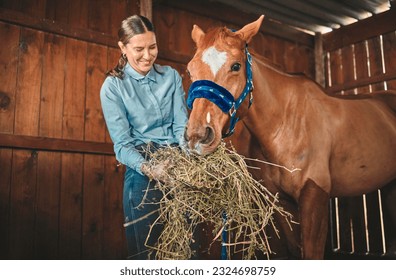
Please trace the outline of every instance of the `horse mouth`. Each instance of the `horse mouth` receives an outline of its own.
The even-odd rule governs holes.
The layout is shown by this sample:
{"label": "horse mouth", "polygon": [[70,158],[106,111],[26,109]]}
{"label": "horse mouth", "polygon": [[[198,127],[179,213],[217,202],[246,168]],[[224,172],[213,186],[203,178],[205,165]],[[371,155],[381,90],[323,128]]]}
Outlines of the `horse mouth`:
{"label": "horse mouth", "polygon": [[200,155],[207,155],[213,153],[216,149],[220,141],[216,141],[217,137],[216,138],[215,130],[210,126],[206,126],[205,128],[198,131],[192,131],[187,128],[184,135],[184,148],[189,152],[194,153]]}

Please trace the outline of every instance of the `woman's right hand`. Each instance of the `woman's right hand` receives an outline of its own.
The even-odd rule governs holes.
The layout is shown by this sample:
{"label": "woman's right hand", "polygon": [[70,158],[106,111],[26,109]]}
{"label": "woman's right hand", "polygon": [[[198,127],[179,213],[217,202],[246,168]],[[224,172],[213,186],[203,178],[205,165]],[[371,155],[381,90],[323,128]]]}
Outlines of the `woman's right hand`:
{"label": "woman's right hand", "polygon": [[150,166],[149,164],[145,163],[142,164],[141,169],[142,173],[143,173],[151,179],[158,181],[166,182],[169,181],[169,177],[167,175],[167,170],[171,167],[171,163],[170,160],[166,160],[154,166]]}

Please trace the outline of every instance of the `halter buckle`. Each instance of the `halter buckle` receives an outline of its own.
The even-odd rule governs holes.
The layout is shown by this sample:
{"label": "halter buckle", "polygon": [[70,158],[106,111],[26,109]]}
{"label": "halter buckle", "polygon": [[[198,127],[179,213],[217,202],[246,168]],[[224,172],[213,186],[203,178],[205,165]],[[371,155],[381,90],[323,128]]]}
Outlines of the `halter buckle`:
{"label": "halter buckle", "polygon": [[236,113],[235,103],[233,103],[233,104],[228,113],[229,113],[230,117],[234,117]]}

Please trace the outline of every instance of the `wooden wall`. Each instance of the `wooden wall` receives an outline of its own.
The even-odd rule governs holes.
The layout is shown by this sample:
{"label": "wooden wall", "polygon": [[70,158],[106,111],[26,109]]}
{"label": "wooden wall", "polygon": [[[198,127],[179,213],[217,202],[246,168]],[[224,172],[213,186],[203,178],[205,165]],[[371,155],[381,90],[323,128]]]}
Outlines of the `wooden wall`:
{"label": "wooden wall", "polygon": [[[119,55],[116,45],[118,28],[122,19],[132,14],[139,13],[139,2],[123,0],[48,1],[44,0],[0,0],[0,128],[0,259],[124,259],[126,255],[122,211],[122,185],[124,168],[117,166],[112,151],[112,144],[106,129],[100,107],[99,92],[106,70],[114,66]],[[153,4],[153,21],[157,28],[157,38],[160,49],[158,62],[173,65],[183,76],[183,81],[187,91],[189,80],[184,76],[186,65],[195,50],[190,35],[193,24],[198,24],[204,29],[214,25],[230,25],[227,19],[236,14],[237,27],[252,21],[252,17],[234,10],[214,11],[202,1],[186,6],[180,1],[160,1]],[[314,69],[312,37],[303,34],[299,37],[295,31],[285,30],[292,36],[287,40],[276,35],[276,31],[271,24],[270,30],[261,32],[253,41],[250,47],[291,72],[303,72],[312,77]]]}
{"label": "wooden wall", "polygon": [[[369,93],[380,90],[389,89],[396,90],[396,8],[387,12],[330,33],[323,36],[323,45],[325,58],[326,88],[329,93],[343,95]],[[367,195],[351,198],[340,198],[331,200],[331,219],[332,229],[330,233],[331,246],[334,251],[356,256],[396,258],[396,234],[395,221],[392,222],[390,213],[395,211],[394,202],[387,202],[387,192],[376,191]]]}
{"label": "wooden wall", "polygon": [[[44,0],[0,0],[0,137],[0,259],[124,259],[126,255],[122,211],[122,185],[124,168],[116,165],[109,136],[104,123],[99,100],[99,90],[104,78],[104,72],[115,64],[119,54],[116,44],[118,27],[123,18],[139,12],[139,1],[119,0],[50,1]],[[329,93],[353,94],[387,88],[396,90],[396,55],[395,14],[394,10],[323,36],[326,87]],[[257,18],[250,15],[205,1],[154,1],[153,21],[157,29],[157,38],[160,50],[158,62],[171,65],[181,73],[186,91],[190,83],[185,74],[186,64],[194,53],[194,45],[189,35],[194,23],[205,30],[211,26],[226,25],[231,28],[238,28]],[[389,230],[378,220],[381,194],[373,193],[364,198],[340,199],[330,205],[341,214],[338,219],[342,229],[332,235],[333,249],[349,253],[366,254],[368,244],[372,254],[382,255],[389,245]],[[265,20],[260,31],[249,46],[289,72],[302,72],[311,78],[315,77],[314,37]],[[367,216],[368,226],[363,213],[365,208],[374,216]],[[383,235],[388,239],[384,250]],[[371,233],[367,238],[367,225]]]}
{"label": "wooden wall", "polygon": [[[58,27],[62,25],[84,29],[110,33],[112,21],[101,19],[108,8],[118,21],[128,12],[120,13],[121,4],[112,9],[106,7],[109,1],[101,1],[104,7],[97,5],[95,1],[2,1],[2,13],[7,13],[16,18],[22,15],[28,19],[17,23],[0,22],[0,36],[3,43],[0,49],[1,66],[0,75],[0,93],[5,101],[1,103],[0,120],[0,133],[11,135],[9,147],[0,149],[0,254],[1,258],[20,259],[40,259],[121,258],[125,257],[121,195],[123,169],[116,166],[116,161],[106,148],[93,153],[82,144],[91,142],[110,143],[103,119],[98,94],[105,72],[119,54],[115,48],[40,30],[39,20],[43,18],[59,22]],[[73,143],[85,152],[63,152]],[[19,145],[24,149],[13,149],[13,144]],[[64,140],[57,143],[55,139]],[[112,1],[118,4],[122,1]],[[8,138],[2,135],[3,140]]]}

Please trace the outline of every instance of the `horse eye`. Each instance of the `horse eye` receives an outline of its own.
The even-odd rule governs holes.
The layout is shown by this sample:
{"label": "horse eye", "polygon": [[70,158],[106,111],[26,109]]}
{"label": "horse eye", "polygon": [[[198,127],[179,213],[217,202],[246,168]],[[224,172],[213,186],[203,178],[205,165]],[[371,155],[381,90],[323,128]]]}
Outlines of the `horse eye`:
{"label": "horse eye", "polygon": [[187,69],[186,68],[186,72],[189,77],[191,77],[190,71]]}
{"label": "horse eye", "polygon": [[239,63],[234,63],[231,67],[231,71],[235,71],[236,72],[240,70],[241,66],[241,64]]}

